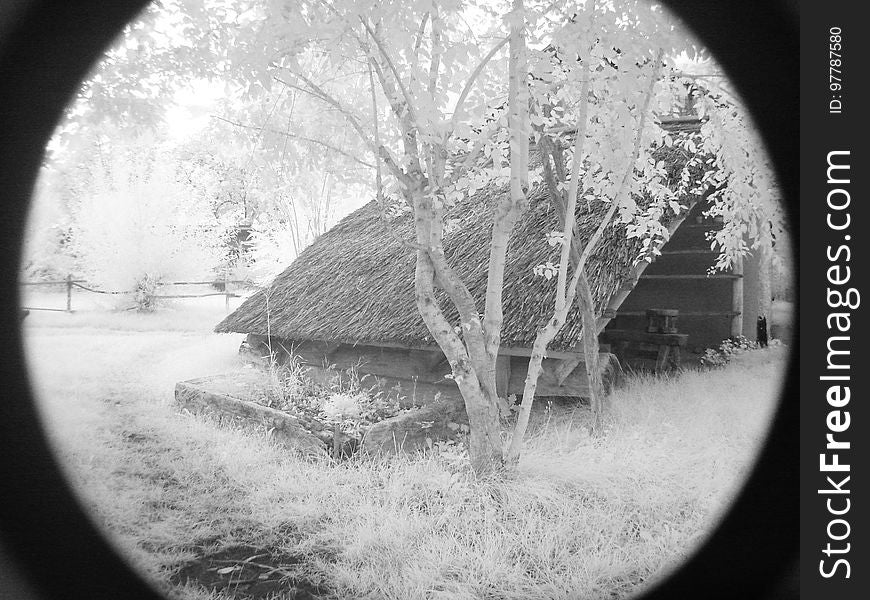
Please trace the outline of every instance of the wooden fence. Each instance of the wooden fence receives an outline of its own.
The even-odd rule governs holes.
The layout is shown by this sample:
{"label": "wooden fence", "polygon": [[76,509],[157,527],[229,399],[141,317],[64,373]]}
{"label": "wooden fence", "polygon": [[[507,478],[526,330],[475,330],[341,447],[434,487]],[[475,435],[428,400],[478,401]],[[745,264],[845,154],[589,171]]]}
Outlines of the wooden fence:
{"label": "wooden fence", "polygon": [[[217,288],[222,288],[222,291],[209,292],[200,294],[155,294],[153,298],[164,299],[176,299],[197,298],[215,296],[224,296],[226,312],[230,311],[230,298],[241,298],[241,294],[229,290],[231,285],[249,288],[253,286],[252,282],[241,280],[232,280],[225,278],[220,280],[206,281],[191,281],[161,282],[157,287],[178,286],[211,286]],[[73,312],[73,289],[79,289],[90,293],[108,295],[130,295],[136,293],[132,291],[117,291],[97,289],[89,285],[86,280],[74,279],[71,274],[62,280],[32,281],[18,282],[23,286],[64,286],[66,291],[66,309],[28,306],[21,306],[25,310],[35,310],[61,312]]]}

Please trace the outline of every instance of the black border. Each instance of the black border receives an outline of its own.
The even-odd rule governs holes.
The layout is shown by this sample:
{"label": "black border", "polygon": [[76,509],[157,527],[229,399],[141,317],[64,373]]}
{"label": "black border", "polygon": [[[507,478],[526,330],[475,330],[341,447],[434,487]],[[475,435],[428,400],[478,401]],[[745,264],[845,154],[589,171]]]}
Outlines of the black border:
{"label": "black border", "polygon": [[[12,17],[12,24],[0,22],[0,221],[4,227],[0,297],[2,328],[8,341],[0,358],[0,379],[6,388],[0,407],[0,528],[0,566],[0,596],[24,598],[159,598],[102,538],[68,489],[47,445],[27,388],[19,325],[17,286],[21,231],[30,191],[39,167],[44,146],[67,101],[93,62],[119,29],[143,7],[144,0],[113,0],[102,2],[15,0],[0,11],[0,19]],[[768,440],[756,469],[730,512],[710,540],[678,573],[651,592],[647,598],[685,597],[732,598],[737,594],[745,597],[788,598],[797,596],[798,504],[798,415],[794,374],[797,353],[793,351],[788,384]],[[764,136],[791,210],[793,230],[797,231],[798,165],[798,15],[794,2],[666,0],[713,52],[738,86]]]}
{"label": "black border", "polygon": [[[799,291],[804,324],[800,353],[801,401],[801,480],[800,534],[801,552],[801,590],[810,597],[828,597],[843,600],[866,597],[868,587],[868,520],[866,479],[868,454],[865,443],[868,430],[866,341],[870,333],[867,305],[870,300],[868,284],[866,234],[870,217],[868,176],[867,108],[870,97],[866,76],[870,47],[860,3],[838,3],[828,6],[818,2],[801,24],[802,74],[800,102],[801,112],[801,221],[800,273],[804,284]],[[846,451],[826,450],[827,418],[833,408],[826,399],[827,388],[838,383],[850,387],[851,401],[841,409],[850,413],[850,428],[832,435],[839,442],[849,441],[853,447]],[[828,191],[845,188],[852,195],[848,211],[852,224],[847,230],[837,231],[827,225],[828,213],[832,213],[834,224],[844,222],[844,213],[828,209]],[[849,336],[849,371],[827,369],[829,336]],[[851,156],[834,159],[851,165],[848,184],[827,183],[828,152],[849,150]],[[842,291],[852,286],[864,296],[858,309],[829,306],[826,288]],[[819,457],[823,453],[839,455],[838,463],[850,465],[850,473],[821,473]],[[841,542],[829,537],[828,525],[836,519],[844,519],[850,526],[850,535]],[[839,331],[835,322],[828,323],[828,313],[851,313],[851,326],[848,332]],[[819,490],[830,490],[829,475],[833,484],[842,485],[844,475],[851,478],[840,488],[849,490],[849,496],[819,494]],[[830,28],[841,28],[841,48],[830,48]],[[819,380],[822,375],[851,375],[849,383]],[[829,101],[839,98],[844,105],[839,113],[829,112]],[[852,270],[848,283],[839,284],[829,281],[839,279],[847,266]],[[847,559],[852,570],[848,579],[842,564],[833,569],[836,560]],[[830,90],[831,75],[841,77],[842,90]],[[828,543],[832,550],[844,550],[848,542],[849,553],[825,555]],[[841,253],[843,243],[851,248],[852,258],[848,262]],[[844,535],[843,522],[836,524],[829,535]],[[847,499],[852,503],[844,515],[833,515],[828,510],[843,510]],[[829,70],[831,59],[842,60],[837,73]],[[834,343],[831,348],[844,349],[843,340]],[[837,171],[831,178],[844,179],[843,171]],[[835,263],[842,270],[828,271]],[[838,50],[839,58],[828,50]],[[844,365],[843,358],[832,361]],[[828,253],[838,258],[831,262]]]}

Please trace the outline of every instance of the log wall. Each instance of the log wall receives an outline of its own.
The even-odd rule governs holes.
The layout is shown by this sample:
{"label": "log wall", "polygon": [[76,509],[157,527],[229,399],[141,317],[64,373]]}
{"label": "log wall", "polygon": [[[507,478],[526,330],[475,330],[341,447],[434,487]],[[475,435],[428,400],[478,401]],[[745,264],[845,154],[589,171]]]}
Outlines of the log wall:
{"label": "log wall", "polygon": [[710,242],[706,240],[706,233],[722,226],[705,219],[698,221],[704,206],[696,205],[662,250],[662,254],[646,268],[634,288],[618,308],[616,315],[608,324],[607,328],[642,331],[646,329],[645,311],[650,308],[677,309],[680,313],[677,323],[679,332],[689,335],[687,349],[696,352],[714,346],[735,333],[742,333],[751,339],[755,339],[755,324],[758,312],[757,303],[757,258],[750,256],[743,260],[742,271],[707,276],[707,269],[714,264],[717,253],[710,249]]}
{"label": "log wall", "polygon": [[[337,378],[347,377],[346,370],[355,371],[363,386],[374,391],[396,395],[407,405],[428,404],[438,397],[457,393],[455,384],[448,376],[452,372],[441,350],[426,350],[365,345],[338,344],[312,341],[298,342],[273,339],[271,347],[279,363],[285,363],[293,356],[305,366],[310,377],[327,385],[337,383]],[[544,360],[538,386],[538,396],[588,397],[588,384],[582,354],[574,353],[565,358],[548,358]],[[511,394],[522,396],[529,358],[523,356],[503,354],[497,360],[496,382],[499,395],[505,397]],[[607,387],[618,377],[619,369],[614,357],[608,353],[601,353],[602,376]],[[265,336],[249,334],[247,342],[259,356],[269,356],[269,347]]]}

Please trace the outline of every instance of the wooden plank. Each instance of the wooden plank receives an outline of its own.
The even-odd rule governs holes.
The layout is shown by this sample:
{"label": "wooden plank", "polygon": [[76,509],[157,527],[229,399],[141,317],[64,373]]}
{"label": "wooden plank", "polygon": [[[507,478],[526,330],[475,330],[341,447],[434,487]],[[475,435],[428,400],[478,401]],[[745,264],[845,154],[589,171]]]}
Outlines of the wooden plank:
{"label": "wooden plank", "polygon": [[[546,358],[543,362],[536,392],[536,396],[589,397],[589,387],[585,369],[577,368],[560,384],[556,372],[561,363],[561,360]],[[516,358],[512,361],[510,381],[508,388],[509,394],[515,394],[521,396],[524,388],[527,372],[528,362]],[[606,389],[611,384],[618,366],[614,365],[615,357],[608,353],[600,353],[599,358]]]}
{"label": "wooden plank", "polygon": [[716,274],[712,275],[700,274],[673,274],[641,275],[641,279],[654,280],[692,280],[696,279],[703,280],[739,279],[743,277],[742,274],[728,273],[726,274]]}
{"label": "wooden plank", "polygon": [[[369,346],[355,346],[333,342],[309,341],[295,342],[272,337],[272,349],[279,363],[284,364],[291,354],[305,366],[323,368],[331,366],[334,373],[353,370],[360,376],[368,375],[390,377],[411,381],[413,380],[430,383],[438,383],[444,380],[444,375],[450,372],[449,364],[442,360],[437,360],[436,352]],[[268,346],[265,336],[249,334],[248,343],[256,353],[264,356],[268,354]],[[440,368],[433,370],[432,365],[436,362],[440,363]]]}
{"label": "wooden plank", "polygon": [[556,369],[556,377],[558,385],[562,386],[566,380],[580,364],[586,364],[583,356],[578,356],[571,359],[564,359],[560,360],[560,363]]}
{"label": "wooden plank", "polygon": [[644,331],[616,329],[603,331],[601,335],[610,342],[625,341],[646,343],[658,345],[685,345],[688,335],[676,333],[669,334],[663,333],[649,333]]}
{"label": "wooden plank", "polygon": [[[342,345],[332,352],[329,357],[329,364],[333,365],[340,370],[354,369],[361,374],[366,374],[432,383],[436,383],[444,379],[444,375],[450,373],[450,367],[445,362],[439,370],[431,370],[432,359],[432,352],[428,351],[381,348],[369,346],[352,346]],[[319,367],[322,361],[314,360],[305,362]]]}
{"label": "wooden plank", "polygon": [[[374,393],[382,393],[408,406],[432,402],[445,395],[458,394],[455,383],[438,372],[434,373],[424,371],[431,360],[431,351],[423,352],[365,346],[353,346],[343,345],[332,355],[334,368],[324,368],[321,355],[316,352],[317,346],[303,343],[293,347],[300,353],[307,375],[316,382],[330,386],[347,376],[342,370],[355,365],[362,387]],[[573,369],[569,375],[560,380],[556,370],[566,358],[573,359],[578,357],[578,353],[565,353],[562,358],[547,357],[544,361],[544,367],[538,387],[538,395],[566,396],[575,397],[588,396],[588,386],[584,369]],[[497,360],[497,388],[500,395],[522,394],[527,368],[525,357],[503,354]],[[613,372],[613,355],[603,351],[600,355],[603,371]],[[253,342],[263,344],[263,336],[251,336]],[[449,366],[444,364],[444,371],[449,373]]]}
{"label": "wooden plank", "polygon": [[[730,310],[728,311],[679,311],[679,317],[689,316],[687,317],[708,316],[723,316],[732,317],[739,313]],[[618,311],[615,316],[646,316],[646,311]]]}
{"label": "wooden plank", "polygon": [[719,254],[715,251],[711,250],[708,248],[690,248],[688,249],[662,250],[660,254],[665,255],[712,255]]}
{"label": "wooden plank", "polygon": [[[448,361],[445,355],[440,350],[430,352],[431,356],[423,359],[429,371],[432,372],[438,371],[443,365],[447,365]],[[425,352],[424,350],[419,352]]]}
{"label": "wooden plank", "polygon": [[[462,398],[458,388],[454,382],[444,378],[438,383],[410,380],[392,376],[367,375],[361,378],[359,384],[361,389],[372,394],[380,394],[385,400],[396,401],[404,408],[427,405],[444,398]],[[339,371],[316,366],[306,366],[305,371],[306,376],[317,383],[328,386],[334,385],[337,379],[344,375]]]}
{"label": "wooden plank", "polygon": [[[417,345],[408,346],[396,343],[379,341],[369,343],[368,346],[374,347],[393,348],[411,350],[418,350],[432,352],[437,351],[441,351],[437,345],[429,345],[425,346]],[[499,354],[504,354],[510,356],[520,356],[531,357],[531,348],[513,347],[500,346]],[[558,350],[547,350],[547,356],[553,358],[570,358],[576,356],[577,352]],[[363,345],[357,345],[347,344],[352,347],[359,347]]]}
{"label": "wooden plank", "polygon": [[[299,357],[304,365],[319,368],[332,364],[336,370],[354,369],[358,374],[394,378],[398,380],[435,384],[442,384],[451,370],[439,347],[406,348],[396,344],[375,346],[340,344],[326,359],[325,352],[332,349],[335,344],[316,341],[293,342],[272,338],[273,349],[278,355],[292,353]],[[501,348],[497,364],[510,365],[510,357],[529,357],[531,349],[521,348]],[[256,351],[267,353],[266,337],[249,333],[248,342]],[[582,359],[582,353],[562,351],[548,351],[548,359]],[[500,376],[506,381],[511,381],[510,368],[505,374],[496,373],[497,381]]]}
{"label": "wooden plank", "polygon": [[655,369],[656,373],[663,373],[667,365],[669,364],[670,346],[666,345],[665,346],[659,347],[657,356]]}
{"label": "wooden plank", "polygon": [[737,336],[743,334],[743,319],[742,315],[744,310],[744,292],[743,269],[743,258],[738,256],[734,261],[733,272],[738,278],[734,279],[732,290],[732,309],[736,314],[732,317],[731,328],[731,336]]}

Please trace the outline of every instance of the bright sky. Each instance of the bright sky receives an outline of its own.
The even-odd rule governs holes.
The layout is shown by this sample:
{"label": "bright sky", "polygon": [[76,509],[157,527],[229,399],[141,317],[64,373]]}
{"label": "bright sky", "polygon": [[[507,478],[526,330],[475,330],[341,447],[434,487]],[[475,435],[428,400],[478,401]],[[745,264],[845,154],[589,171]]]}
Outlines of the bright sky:
{"label": "bright sky", "polygon": [[174,98],[174,104],[166,111],[165,116],[170,139],[177,142],[181,142],[189,139],[203,130],[209,124],[210,116],[216,112],[218,103],[226,94],[224,84],[205,80],[196,80],[191,83],[189,88],[182,88],[177,91]]}

